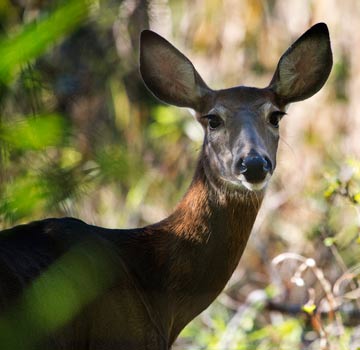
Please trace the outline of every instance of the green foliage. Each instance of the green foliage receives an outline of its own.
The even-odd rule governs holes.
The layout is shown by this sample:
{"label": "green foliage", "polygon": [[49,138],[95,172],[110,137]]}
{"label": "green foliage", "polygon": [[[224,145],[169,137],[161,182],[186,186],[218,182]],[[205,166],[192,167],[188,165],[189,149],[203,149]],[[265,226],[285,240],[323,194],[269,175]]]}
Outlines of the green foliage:
{"label": "green foliage", "polygon": [[[213,304],[206,313],[206,316],[202,317],[188,325],[184,330],[182,335],[184,343],[178,345],[190,349],[235,349],[239,350],[252,349],[283,349],[285,350],[297,345],[299,342],[303,325],[302,321],[290,318],[282,318],[275,323],[264,326],[259,323],[258,318],[264,309],[264,303],[256,303],[243,306],[231,313],[222,305],[218,303]],[[188,337],[196,340],[191,346],[187,347],[186,342]],[[205,328],[201,319],[211,319],[211,323]]]}
{"label": "green foliage", "polygon": [[5,147],[12,148],[14,151],[19,150],[27,151],[34,150],[42,151],[49,147],[55,147],[61,145],[66,133],[65,119],[58,115],[44,115],[42,116],[21,117],[23,118],[16,120],[14,119],[10,122],[3,124],[0,129],[0,137],[3,142]]}
{"label": "green foliage", "polygon": [[22,65],[38,57],[50,46],[65,35],[73,31],[77,27],[87,18],[91,1],[87,0],[72,0],[67,2],[52,13],[36,22],[29,23],[21,28],[20,32],[12,37],[0,39],[0,82],[7,83],[13,78],[15,73],[18,72]]}

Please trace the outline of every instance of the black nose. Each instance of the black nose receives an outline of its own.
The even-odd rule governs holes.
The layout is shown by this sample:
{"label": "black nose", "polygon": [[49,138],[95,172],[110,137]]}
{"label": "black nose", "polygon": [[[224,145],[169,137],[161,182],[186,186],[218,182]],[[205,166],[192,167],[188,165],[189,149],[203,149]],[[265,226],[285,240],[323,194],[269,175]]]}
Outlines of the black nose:
{"label": "black nose", "polygon": [[259,155],[250,155],[243,159],[240,159],[238,168],[241,174],[243,174],[248,182],[254,183],[263,181],[268,173],[271,172],[272,168],[271,162],[267,156],[263,157]]}

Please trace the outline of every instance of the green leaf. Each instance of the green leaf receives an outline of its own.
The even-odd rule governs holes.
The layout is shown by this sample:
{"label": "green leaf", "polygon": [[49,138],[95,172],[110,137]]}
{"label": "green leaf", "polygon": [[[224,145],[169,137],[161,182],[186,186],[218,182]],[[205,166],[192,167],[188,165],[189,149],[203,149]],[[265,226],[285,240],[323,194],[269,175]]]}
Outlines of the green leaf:
{"label": "green leaf", "polygon": [[340,181],[337,179],[335,179],[331,182],[330,182],[327,188],[324,192],[324,196],[325,198],[329,198],[339,189],[340,185]]}
{"label": "green leaf", "polygon": [[58,39],[71,32],[76,28],[87,18],[91,1],[87,0],[74,0],[67,1],[65,5],[59,8],[47,17],[38,21],[23,26],[21,31],[15,35],[9,38],[0,38],[0,83],[8,84],[22,65],[27,62],[38,57],[51,45],[55,43]]}
{"label": "green leaf", "polygon": [[312,304],[305,304],[307,305],[303,305],[302,310],[308,314],[310,315],[314,315],[313,314],[316,309],[316,305]]}
{"label": "green leaf", "polygon": [[354,203],[355,202],[359,204],[360,204],[360,192],[356,194],[353,196]]}
{"label": "green leaf", "polygon": [[16,219],[20,219],[27,216],[31,216],[35,212],[40,212],[44,204],[44,191],[38,178],[27,174],[23,176],[18,177],[8,184],[7,185],[0,199],[0,213],[5,210],[7,212],[11,213],[11,216]]}
{"label": "green leaf", "polygon": [[3,125],[0,130],[0,138],[16,149],[29,150],[41,150],[47,147],[59,145],[63,139],[65,131],[65,124],[64,120],[60,115],[51,114],[47,115],[26,118]]}
{"label": "green leaf", "polygon": [[328,237],[323,240],[325,241],[323,241],[325,246],[327,247],[331,247],[335,242],[335,238],[333,237]]}

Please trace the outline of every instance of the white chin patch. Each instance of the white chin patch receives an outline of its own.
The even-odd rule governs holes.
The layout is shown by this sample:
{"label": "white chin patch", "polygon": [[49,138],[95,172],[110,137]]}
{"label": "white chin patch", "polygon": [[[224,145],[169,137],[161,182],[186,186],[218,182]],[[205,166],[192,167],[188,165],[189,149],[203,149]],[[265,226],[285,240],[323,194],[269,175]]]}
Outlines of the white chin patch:
{"label": "white chin patch", "polygon": [[262,190],[267,186],[268,182],[268,181],[263,180],[265,181],[263,181],[259,183],[250,183],[246,181],[242,181],[243,186],[249,190],[252,191],[258,191]]}
{"label": "white chin patch", "polygon": [[260,191],[264,189],[265,189],[269,182],[271,175],[269,174],[267,174],[264,180],[260,182],[256,183],[251,183],[246,180],[245,176],[241,175],[239,178],[239,179],[244,187],[251,191]]}

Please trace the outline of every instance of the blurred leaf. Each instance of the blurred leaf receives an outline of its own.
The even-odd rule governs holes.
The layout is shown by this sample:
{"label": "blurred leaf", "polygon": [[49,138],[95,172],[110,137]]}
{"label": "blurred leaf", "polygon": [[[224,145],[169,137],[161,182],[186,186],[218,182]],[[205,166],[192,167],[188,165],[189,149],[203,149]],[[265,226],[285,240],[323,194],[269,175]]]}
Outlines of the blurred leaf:
{"label": "blurred leaf", "polygon": [[0,212],[10,213],[12,220],[18,220],[35,212],[40,210],[44,205],[45,192],[38,178],[25,173],[25,175],[14,179],[11,183],[7,183],[2,196],[0,199]]}
{"label": "blurred leaf", "polygon": [[303,305],[302,310],[309,315],[313,315],[313,314],[316,309],[316,305],[312,304],[305,304],[307,305]]}
{"label": "blurred leaf", "polygon": [[332,182],[329,182],[327,187],[323,194],[325,198],[330,198],[340,187],[341,183],[338,178],[334,178],[330,181]]}
{"label": "blurred leaf", "polygon": [[101,175],[104,179],[118,182],[120,178],[122,183],[126,183],[128,185],[137,183],[137,179],[143,172],[143,162],[137,154],[132,154],[127,150],[123,148],[118,146],[114,147],[107,147],[100,150],[97,154],[95,160],[99,167]]}
{"label": "blurred leaf", "polygon": [[348,158],[346,162],[352,169],[355,177],[360,178],[360,161],[358,159],[352,158]]}
{"label": "blurred leaf", "polygon": [[273,298],[280,293],[279,287],[274,284],[270,284],[265,288],[265,292],[268,299],[272,299]]}
{"label": "blurred leaf", "polygon": [[149,178],[145,176],[144,176],[132,186],[126,197],[126,205],[131,208],[139,208],[141,203],[143,202],[148,192],[148,189],[151,182]]}
{"label": "blurred leaf", "polygon": [[353,196],[354,203],[355,202],[359,204],[360,204],[360,192],[356,194]]}
{"label": "blurred leaf", "polygon": [[344,102],[348,102],[348,94],[347,85],[350,77],[349,62],[350,61],[348,55],[342,52],[342,56],[338,55],[338,59],[333,68],[333,74],[335,94],[337,99]]}
{"label": "blurred leaf", "polygon": [[47,147],[59,145],[63,139],[65,131],[65,123],[63,118],[58,115],[45,115],[43,116],[37,116],[23,119],[19,121],[6,124],[4,124],[0,130],[0,138],[1,138],[14,148],[24,150],[41,150]]}
{"label": "blurred leaf", "polygon": [[61,166],[64,168],[69,167],[73,167],[79,164],[83,158],[81,153],[77,150],[73,148],[69,147],[63,147],[62,150]]}
{"label": "blurred leaf", "polygon": [[180,115],[178,110],[172,107],[159,106],[153,109],[153,114],[155,122],[150,125],[149,131],[151,138],[158,138],[166,136],[171,138],[172,142],[175,142],[180,137],[184,124],[183,119]]}
{"label": "blurred leaf", "polygon": [[51,164],[47,164],[38,172],[38,176],[42,184],[42,188],[46,195],[46,203],[49,208],[58,207],[66,201],[78,197],[83,189],[87,184],[89,180],[88,172],[83,170],[82,168],[77,165],[64,167],[57,163],[50,163]]}
{"label": "blurred leaf", "polygon": [[324,239],[324,244],[327,248],[328,247],[332,246],[335,242],[336,239],[333,237],[328,237]]}
{"label": "blurred leaf", "polygon": [[6,38],[0,38],[0,81],[6,84],[10,82],[14,74],[20,67],[24,63],[37,57],[45,51],[49,46],[53,44],[59,39],[76,28],[87,18],[91,1],[89,0],[69,0],[66,4],[59,8],[53,13],[47,17],[36,22],[23,26],[20,32],[12,37]]}

